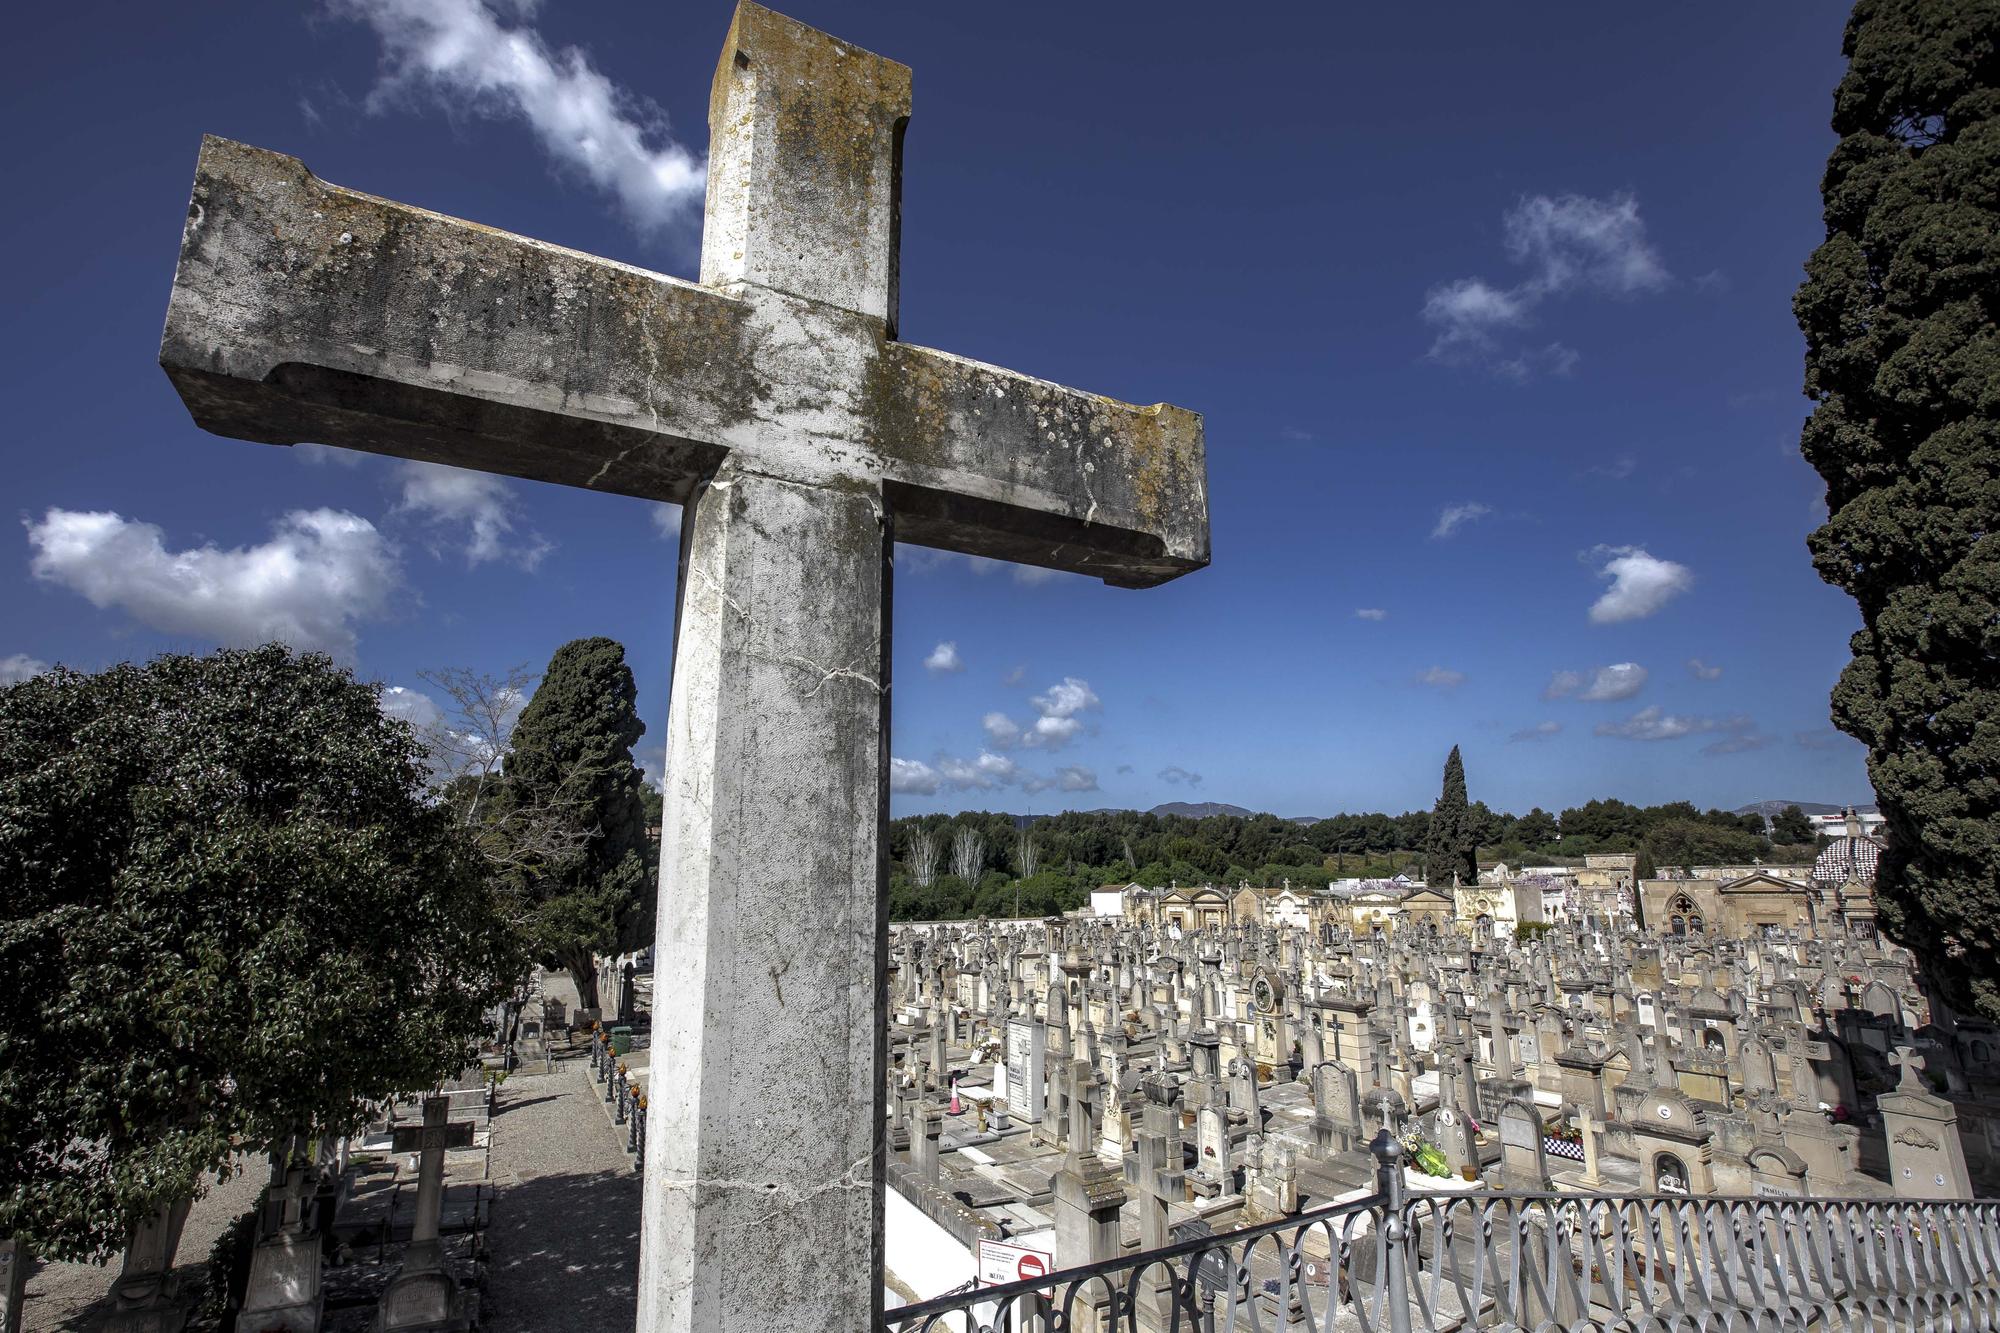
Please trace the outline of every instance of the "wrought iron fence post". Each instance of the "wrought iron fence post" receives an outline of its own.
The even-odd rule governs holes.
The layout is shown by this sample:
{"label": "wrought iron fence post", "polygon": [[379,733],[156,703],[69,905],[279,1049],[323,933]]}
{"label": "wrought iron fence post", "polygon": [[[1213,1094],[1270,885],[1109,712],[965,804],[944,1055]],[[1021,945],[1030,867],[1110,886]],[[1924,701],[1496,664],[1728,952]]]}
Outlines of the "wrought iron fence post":
{"label": "wrought iron fence post", "polygon": [[1384,1251],[1384,1291],[1390,1333],[1411,1333],[1410,1304],[1407,1277],[1407,1228],[1405,1220],[1406,1186],[1403,1174],[1404,1148],[1385,1121],[1385,1125],[1370,1144],[1370,1152],[1377,1160],[1377,1186],[1381,1210],[1379,1232]]}

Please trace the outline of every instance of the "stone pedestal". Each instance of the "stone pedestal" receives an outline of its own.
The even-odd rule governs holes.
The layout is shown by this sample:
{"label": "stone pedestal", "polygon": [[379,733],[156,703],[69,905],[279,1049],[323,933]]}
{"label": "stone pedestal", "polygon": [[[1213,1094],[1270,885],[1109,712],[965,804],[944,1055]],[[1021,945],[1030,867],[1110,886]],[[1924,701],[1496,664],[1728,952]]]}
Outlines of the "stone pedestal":
{"label": "stone pedestal", "polygon": [[[1056,1265],[1058,1269],[1111,1261],[1120,1256],[1119,1213],[1127,1197],[1120,1172],[1091,1153],[1074,1153],[1053,1179]],[[1110,1287],[1097,1283],[1091,1293],[1079,1298],[1071,1313],[1078,1333],[1091,1333],[1110,1329]],[[1089,1295],[1102,1291],[1102,1296],[1093,1302]]]}

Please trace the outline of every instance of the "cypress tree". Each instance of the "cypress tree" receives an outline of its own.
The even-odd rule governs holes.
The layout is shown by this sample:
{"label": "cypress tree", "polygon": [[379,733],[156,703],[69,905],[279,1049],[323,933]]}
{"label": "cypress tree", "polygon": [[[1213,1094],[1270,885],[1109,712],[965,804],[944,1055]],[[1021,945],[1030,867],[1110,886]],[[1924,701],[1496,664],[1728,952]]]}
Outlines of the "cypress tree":
{"label": "cypress tree", "polygon": [[1850,64],[1834,95],[1835,146],[1822,183],[1827,240],[1812,254],[1793,306],[1807,343],[1805,390],[1816,406],[1802,433],[1803,454],[1827,481],[1828,521],[1808,538],[1817,571],[1857,601],[1863,624],[1831,699],[1833,722],[1868,747],[1868,768],[1889,833],[1876,893],[1886,933],[1917,951],[1944,997],[2000,1021],[2000,336],[1995,333],[2000,274],[2000,0],[1859,0],[1846,26],[1843,50]]}
{"label": "cypress tree", "polygon": [[1454,745],[1445,764],[1441,793],[1431,815],[1426,843],[1426,875],[1432,887],[1449,887],[1454,873],[1462,884],[1470,885],[1477,880],[1476,857],[1463,764],[1459,748]]}
{"label": "cypress tree", "polygon": [[635,711],[636,687],[621,644],[606,637],[574,640],[559,648],[515,728],[505,770],[509,799],[520,805],[539,803],[573,808],[577,820],[594,833],[579,855],[537,869],[523,879],[532,937],[540,953],[569,969],[584,1007],[599,1007],[591,955],[633,950],[650,941],[655,899],[641,775],[631,750],[645,730]]}

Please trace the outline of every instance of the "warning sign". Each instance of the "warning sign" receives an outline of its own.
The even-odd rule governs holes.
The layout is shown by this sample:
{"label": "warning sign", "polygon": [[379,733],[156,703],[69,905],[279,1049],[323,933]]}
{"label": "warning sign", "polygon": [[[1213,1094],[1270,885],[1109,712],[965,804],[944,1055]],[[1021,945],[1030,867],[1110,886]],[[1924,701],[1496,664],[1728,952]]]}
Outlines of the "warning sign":
{"label": "warning sign", "polygon": [[998,1286],[1044,1276],[1055,1268],[1053,1256],[1050,1251],[1023,1244],[981,1239],[977,1247],[977,1283],[983,1287]]}

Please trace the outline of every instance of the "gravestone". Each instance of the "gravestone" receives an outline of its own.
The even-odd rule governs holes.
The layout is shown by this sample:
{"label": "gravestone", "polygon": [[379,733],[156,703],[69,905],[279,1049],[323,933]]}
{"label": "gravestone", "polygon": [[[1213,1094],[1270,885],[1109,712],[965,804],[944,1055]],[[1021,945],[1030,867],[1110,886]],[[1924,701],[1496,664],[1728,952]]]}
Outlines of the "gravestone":
{"label": "gravestone", "polygon": [[188,1312],[179,1289],[179,1276],[172,1271],[180,1236],[193,1201],[190,1197],[163,1206],[136,1226],[127,1245],[121,1272],[111,1290],[112,1309],[100,1327],[103,1333],[176,1333],[184,1327]]}
{"label": "gravestone", "polygon": [[0,1333],[21,1333],[28,1261],[27,1246],[17,1238],[9,1237],[0,1240]]}
{"label": "gravestone", "polygon": [[1951,1102],[1928,1091],[1917,1077],[1920,1059],[1910,1046],[1899,1047],[1900,1081],[1893,1090],[1877,1098],[1887,1144],[1892,1186],[1900,1198],[1955,1199],[1970,1198],[1973,1192],[1957,1124],[1957,1113]]}
{"label": "gravestone", "polygon": [[[203,143],[160,359],[201,427],[283,445],[307,440],[685,505],[663,822],[653,1050],[658,1079],[648,1120],[638,1325],[644,1333],[810,1327],[862,1332],[881,1308],[885,866],[890,552],[896,540],[1150,587],[1200,567],[1209,559],[1201,420],[1171,405],[1133,406],[903,342],[898,321],[901,147],[910,104],[909,69],[746,2],[738,7],[715,72],[701,284],[680,281],[324,184],[295,159],[210,137]],[[801,1137],[784,1105],[823,1107],[822,1132]],[[803,878],[815,910],[796,910]]]}
{"label": "gravestone", "polygon": [[402,1330],[444,1331],[468,1329],[472,1324],[456,1278],[445,1261],[440,1236],[446,1153],[449,1147],[470,1145],[473,1126],[468,1122],[448,1123],[449,1100],[441,1095],[425,1098],[422,1125],[398,1127],[393,1133],[392,1152],[417,1152],[421,1155],[411,1235],[400,1270],[387,1287],[380,1303],[375,1328],[381,1333]]}
{"label": "gravestone", "polygon": [[1503,1189],[1535,1192],[1548,1191],[1551,1187],[1546,1157],[1543,1126],[1538,1112],[1531,1103],[1511,1098],[1501,1107],[1498,1123],[1501,1150],[1500,1169],[1500,1185]]}
{"label": "gravestone", "polygon": [[321,1240],[307,1215],[308,1191],[318,1188],[299,1152],[304,1143],[294,1140],[273,1156],[273,1171],[258,1240],[252,1252],[243,1303],[239,1315],[239,1327],[263,1333],[317,1333],[322,1317]]}
{"label": "gravestone", "polygon": [[1197,1192],[1211,1197],[1234,1187],[1226,1111],[1220,1105],[1210,1104],[1198,1109],[1195,1116],[1196,1139],[1195,1170],[1189,1174],[1188,1179]]}

